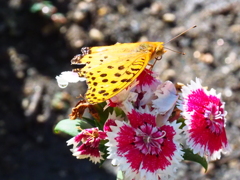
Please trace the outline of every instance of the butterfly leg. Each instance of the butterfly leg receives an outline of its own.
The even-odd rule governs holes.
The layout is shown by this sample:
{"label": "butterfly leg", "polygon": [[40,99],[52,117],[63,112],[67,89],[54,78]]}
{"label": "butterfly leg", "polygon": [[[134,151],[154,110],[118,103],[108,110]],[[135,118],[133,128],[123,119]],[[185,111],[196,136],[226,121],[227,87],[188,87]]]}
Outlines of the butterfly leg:
{"label": "butterfly leg", "polygon": [[162,58],[162,56],[158,56],[154,58],[154,63],[152,64],[148,64],[148,66],[150,66],[149,70],[152,70],[157,61],[161,60]]}
{"label": "butterfly leg", "polygon": [[83,47],[82,49],[81,47],[82,56],[83,56],[90,53],[90,48],[88,47]]}
{"label": "butterfly leg", "polygon": [[100,121],[100,117],[96,108],[95,105],[92,105],[85,100],[80,100],[75,106],[72,110],[71,114],[69,114],[70,119],[73,120],[78,118],[81,119],[84,113],[85,109],[87,109],[88,107],[89,112],[96,120]]}
{"label": "butterfly leg", "polygon": [[[83,63],[79,63],[84,56],[90,53],[90,48],[88,47],[85,47],[81,48],[81,50],[82,54],[75,55],[72,59],[71,62],[72,67],[73,65],[73,69],[77,69],[82,68],[87,64]],[[74,67],[75,66],[77,67]]]}
{"label": "butterfly leg", "polygon": [[71,62],[71,64],[82,64],[80,63],[79,63],[82,58],[86,55],[89,54],[90,50],[90,48],[88,47],[85,47],[81,48],[81,50],[82,54],[75,55],[72,59]]}

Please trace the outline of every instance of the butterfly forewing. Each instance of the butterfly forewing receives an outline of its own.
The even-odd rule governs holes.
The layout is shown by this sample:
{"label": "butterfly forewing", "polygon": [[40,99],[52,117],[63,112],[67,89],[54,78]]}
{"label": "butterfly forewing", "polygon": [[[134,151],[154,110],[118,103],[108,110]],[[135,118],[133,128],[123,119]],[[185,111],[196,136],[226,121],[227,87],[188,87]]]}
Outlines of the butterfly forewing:
{"label": "butterfly forewing", "polygon": [[109,99],[120,92],[128,86],[137,78],[147,65],[153,56],[155,52],[156,48],[156,44],[151,44],[145,43],[134,43],[116,44],[111,46],[93,47],[89,49],[89,54],[80,57],[72,63],[85,64],[84,68],[75,70],[75,72],[79,72],[79,76],[86,77],[88,86],[88,90],[85,96],[88,102],[92,104],[99,103]]}

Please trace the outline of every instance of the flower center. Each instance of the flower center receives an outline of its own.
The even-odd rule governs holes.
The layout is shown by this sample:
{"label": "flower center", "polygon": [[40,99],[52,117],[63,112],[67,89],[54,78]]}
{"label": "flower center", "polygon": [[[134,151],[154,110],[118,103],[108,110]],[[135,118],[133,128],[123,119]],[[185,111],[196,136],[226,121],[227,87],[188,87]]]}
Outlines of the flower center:
{"label": "flower center", "polygon": [[164,131],[160,131],[157,127],[153,127],[153,126],[149,124],[145,124],[136,129],[136,136],[134,140],[135,145],[137,149],[139,149],[142,153],[146,154],[150,154],[155,155],[160,153],[161,151],[161,144],[162,144],[164,140],[163,138],[166,134],[166,132]]}
{"label": "flower center", "polygon": [[83,134],[82,138],[82,142],[85,143],[88,141],[89,142],[93,143],[95,140],[96,142],[96,140],[99,136],[98,129],[92,129],[90,130],[82,130],[82,134]]}
{"label": "flower center", "polygon": [[221,133],[224,128],[224,116],[223,112],[225,111],[221,111],[222,109],[222,108],[215,104],[211,103],[207,106],[207,109],[204,115],[204,118],[205,116],[207,122],[207,126],[212,132],[217,134]]}

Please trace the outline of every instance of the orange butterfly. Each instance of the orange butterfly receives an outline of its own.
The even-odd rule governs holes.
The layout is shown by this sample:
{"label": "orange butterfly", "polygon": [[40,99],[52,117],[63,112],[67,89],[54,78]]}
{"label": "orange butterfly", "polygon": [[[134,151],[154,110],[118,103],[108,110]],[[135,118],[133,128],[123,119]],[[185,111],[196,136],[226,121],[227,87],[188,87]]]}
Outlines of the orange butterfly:
{"label": "orange butterfly", "polygon": [[78,73],[80,77],[85,77],[87,80],[88,89],[85,95],[86,100],[91,104],[100,103],[109,99],[117,94],[127,87],[138,77],[148,64],[151,59],[157,58],[166,52],[164,49],[163,42],[139,42],[135,43],[119,43],[109,46],[89,47],[82,48],[82,55],[77,55],[71,60],[71,64],[79,66],[78,68],[73,69],[73,71]]}

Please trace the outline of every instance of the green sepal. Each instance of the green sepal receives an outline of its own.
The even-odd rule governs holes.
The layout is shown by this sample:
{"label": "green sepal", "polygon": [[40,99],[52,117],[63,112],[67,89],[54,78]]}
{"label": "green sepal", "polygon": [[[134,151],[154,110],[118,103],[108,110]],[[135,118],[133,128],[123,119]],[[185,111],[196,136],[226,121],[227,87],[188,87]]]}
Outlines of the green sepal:
{"label": "green sepal", "polygon": [[107,158],[108,154],[107,148],[108,148],[105,144],[109,141],[107,140],[101,140],[100,144],[99,145],[99,150],[105,154],[102,156],[104,160],[101,160],[101,162],[99,166],[100,167],[102,167],[103,164]]}
{"label": "green sepal", "polygon": [[184,160],[187,160],[199,163],[205,170],[205,172],[207,171],[208,167],[208,163],[206,159],[207,158],[202,157],[198,154],[194,154],[192,150],[190,149],[185,149],[183,150],[184,154],[183,156]]}
{"label": "green sepal", "polygon": [[183,118],[179,118],[177,121],[177,123],[182,123],[180,127],[178,128],[181,129],[185,126],[186,126],[185,121],[185,119]]}
{"label": "green sepal", "polygon": [[101,103],[97,104],[93,107],[95,107],[95,109],[98,113],[100,118],[99,120],[95,120],[95,126],[99,128],[101,130],[103,130],[104,123],[105,123],[110,113],[112,114],[113,110],[113,108],[111,107],[106,108],[108,109],[104,109],[105,105],[106,107],[106,102]]}
{"label": "green sepal", "polygon": [[80,132],[82,131],[78,128],[80,127],[82,129],[92,128],[92,126],[85,121],[80,119],[73,120],[69,119],[64,119],[66,120],[60,120],[62,121],[58,122],[54,129],[54,133],[59,134],[61,132],[62,132],[69,135],[74,136],[76,136]]}
{"label": "green sepal", "polygon": [[100,129],[98,130],[103,130],[104,125],[109,116],[109,114],[112,114],[115,110],[116,116],[126,117],[124,116],[126,116],[123,111],[119,108],[115,107],[116,108],[111,107],[107,107],[105,110],[106,104],[106,102],[101,102],[103,103],[95,104],[94,107],[95,110],[99,116],[99,119],[94,119],[94,120],[84,117],[81,118],[85,120],[94,127],[98,127]]}
{"label": "green sepal", "polygon": [[117,180],[124,180],[124,173],[122,171],[118,171],[117,176]]}

